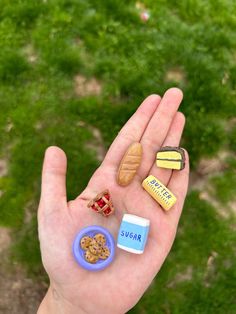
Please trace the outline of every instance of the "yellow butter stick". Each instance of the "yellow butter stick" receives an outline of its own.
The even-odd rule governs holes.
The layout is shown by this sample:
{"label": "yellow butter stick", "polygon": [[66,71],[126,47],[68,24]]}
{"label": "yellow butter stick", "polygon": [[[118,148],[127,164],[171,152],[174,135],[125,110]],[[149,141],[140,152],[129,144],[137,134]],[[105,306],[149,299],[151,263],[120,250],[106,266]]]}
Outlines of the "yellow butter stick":
{"label": "yellow butter stick", "polygon": [[170,190],[162,183],[156,178],[152,175],[150,175],[143,181],[142,185],[145,190],[161,205],[163,209],[168,210],[175,204],[177,200],[176,198]]}

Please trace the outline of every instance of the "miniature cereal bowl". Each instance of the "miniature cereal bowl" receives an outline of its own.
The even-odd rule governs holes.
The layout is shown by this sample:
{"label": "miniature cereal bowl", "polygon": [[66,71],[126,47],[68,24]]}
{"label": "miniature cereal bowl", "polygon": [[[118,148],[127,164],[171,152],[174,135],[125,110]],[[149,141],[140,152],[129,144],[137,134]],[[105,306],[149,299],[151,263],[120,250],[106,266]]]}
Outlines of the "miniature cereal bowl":
{"label": "miniature cereal bowl", "polygon": [[[81,229],[79,233],[77,234],[73,243],[73,254],[75,259],[80,266],[87,270],[92,271],[97,271],[101,270],[105,268],[113,261],[115,253],[115,242],[113,237],[108,230],[100,226],[93,225],[85,228]],[[104,244],[105,248],[105,252],[110,252],[104,260],[104,256],[101,256],[101,258],[97,258],[93,260],[95,261],[89,263],[85,258],[85,256],[86,250],[81,247],[81,239],[84,237],[88,237],[92,238],[96,236],[98,234],[102,235],[101,234],[105,236],[106,241]]]}

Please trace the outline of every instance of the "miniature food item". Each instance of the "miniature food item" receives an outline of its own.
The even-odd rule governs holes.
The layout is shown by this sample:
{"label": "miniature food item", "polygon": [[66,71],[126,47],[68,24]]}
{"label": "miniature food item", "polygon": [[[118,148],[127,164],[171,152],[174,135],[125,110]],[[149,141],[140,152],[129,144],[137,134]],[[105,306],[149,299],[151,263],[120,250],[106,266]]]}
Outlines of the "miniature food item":
{"label": "miniature food item", "polygon": [[104,260],[108,258],[110,255],[110,251],[108,247],[107,246],[103,246],[105,247],[102,247],[102,251],[99,256],[99,258]]}
{"label": "miniature food item", "polygon": [[114,211],[114,209],[109,192],[110,191],[106,190],[97,195],[97,196],[88,203],[88,208],[92,208],[95,211],[102,214],[103,216],[107,216],[111,215]]}
{"label": "miniature food item", "polygon": [[143,181],[142,185],[145,190],[161,205],[163,209],[168,210],[175,204],[177,200],[176,198],[170,190],[156,178],[154,176],[150,175]]}
{"label": "miniature food item", "polygon": [[167,146],[162,148],[157,152],[156,159],[156,163],[158,167],[172,169],[181,170],[184,168],[185,164],[185,158],[184,151],[183,149],[178,147],[173,147]]}
{"label": "miniature food item", "polygon": [[106,239],[104,235],[100,233],[96,234],[93,238],[96,242],[102,245],[105,245],[106,241]]}
{"label": "miniature food item", "polygon": [[88,250],[86,250],[84,256],[86,261],[93,264],[97,262],[99,258],[99,257],[93,254]]}
{"label": "miniature food item", "polygon": [[117,183],[122,186],[126,186],[131,183],[139,167],[141,162],[142,152],[142,148],[141,143],[137,142],[135,142],[128,148],[120,163],[117,176]]}
{"label": "miniature food item", "polygon": [[90,244],[89,249],[90,252],[94,255],[95,255],[99,256],[102,251],[102,249],[101,245],[99,245],[95,239],[93,239]]}
{"label": "miniature food item", "polygon": [[129,214],[125,214],[123,217],[120,227],[118,236],[117,245],[120,248],[126,251],[137,254],[141,254],[145,251],[144,250],[146,244],[149,231],[150,220],[134,215]]}
{"label": "miniature food item", "polygon": [[106,245],[106,236],[101,233],[97,233],[92,238],[89,236],[85,236],[81,238],[80,243],[80,247],[85,251],[84,255],[84,259],[89,263],[93,264],[97,262],[99,259],[106,260],[110,255],[110,251],[108,247]]}
{"label": "miniature food item", "polygon": [[92,238],[88,236],[85,236],[81,239],[80,244],[81,248],[85,250],[89,248],[90,244],[91,244]]}
{"label": "miniature food item", "polygon": [[[77,233],[74,239],[72,249],[73,255],[76,261],[80,266],[86,270],[91,271],[99,271],[104,269],[110,265],[115,257],[115,242],[113,237],[111,233],[105,228],[101,226],[96,225],[92,225],[83,228]],[[87,249],[87,240],[90,239],[92,244],[99,249],[94,250],[92,254],[91,249],[91,244]]]}

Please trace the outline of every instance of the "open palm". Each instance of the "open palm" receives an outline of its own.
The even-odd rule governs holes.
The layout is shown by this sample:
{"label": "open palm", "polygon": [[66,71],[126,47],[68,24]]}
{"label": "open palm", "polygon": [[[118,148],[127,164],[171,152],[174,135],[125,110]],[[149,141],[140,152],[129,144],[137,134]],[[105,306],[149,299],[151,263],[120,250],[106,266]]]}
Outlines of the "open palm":
{"label": "open palm", "polygon": [[[136,304],[159,270],[169,251],[175,237],[177,227],[187,190],[189,171],[187,153],[185,170],[175,171],[157,168],[155,164],[156,151],[162,146],[178,146],[180,141],[185,121],[183,114],[177,111],[182,99],[182,92],[175,87],[167,91],[162,99],[157,95],[151,95],[144,101],[122,129],[111,146],[103,162],[93,175],[86,188],[75,200],[67,202],[65,183],[66,175],[66,157],[63,151],[56,147],[51,147],[46,151],[43,169],[42,182],[42,191],[38,215],[40,244],[43,264],[50,278],[50,287],[46,296],[40,307],[39,312],[58,313],[124,313]],[[108,268],[98,272],[90,272],[80,267],[76,262],[72,254],[72,243],[77,233],[83,228],[90,225],[99,225],[108,229],[116,240],[123,213],[135,214],[150,220],[150,230],[146,247],[142,255],[132,254],[117,248],[114,261]],[[141,165],[132,183],[126,187],[119,186],[116,181],[116,176],[120,161],[130,144],[137,141],[142,143],[143,149],[143,155]],[[172,191],[177,198],[177,202],[169,212],[165,212],[149,195],[142,187],[140,183],[150,174],[154,175]],[[105,189],[109,189],[115,210],[114,214],[107,218],[102,216],[87,208],[88,201]]]}

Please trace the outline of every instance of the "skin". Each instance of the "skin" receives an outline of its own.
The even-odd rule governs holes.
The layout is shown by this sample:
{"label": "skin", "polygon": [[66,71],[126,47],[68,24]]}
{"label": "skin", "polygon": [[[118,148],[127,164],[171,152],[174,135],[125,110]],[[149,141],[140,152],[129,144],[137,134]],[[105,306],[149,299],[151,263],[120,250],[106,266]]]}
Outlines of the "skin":
{"label": "skin", "polygon": [[[187,152],[185,152],[186,162],[184,170],[180,171],[173,171],[156,167],[155,158],[157,150],[162,146],[178,146],[180,141],[185,122],[184,115],[178,111],[183,95],[180,89],[170,88],[163,96],[153,95],[147,97],[121,130],[112,144],[103,162],[91,178],[85,190],[73,201],[67,201],[66,188],[65,184],[67,163],[65,154],[59,147],[50,147],[46,150],[42,174],[42,190],[38,214],[39,236],[43,265],[50,279],[50,287],[39,308],[38,313],[94,313],[98,314],[115,313],[125,313],[137,303],[160,269],[172,246],[187,191],[189,174],[189,165]],[[75,237],[81,228],[94,224],[103,226],[109,230],[116,240],[123,213],[129,213],[141,216],[150,220],[150,230],[145,250],[142,255],[129,253],[117,248],[115,259],[109,267],[99,272],[90,272],[80,267],[73,258],[72,251],[72,244]],[[143,147],[142,163],[132,183],[126,187],[119,186],[116,181],[117,170],[120,162],[129,145],[136,141],[140,141]],[[166,213],[153,198],[142,188],[141,183],[150,174],[155,176],[169,188],[177,198],[176,204]],[[107,218],[87,208],[87,202],[107,187],[109,189],[115,209],[115,214]]]}

